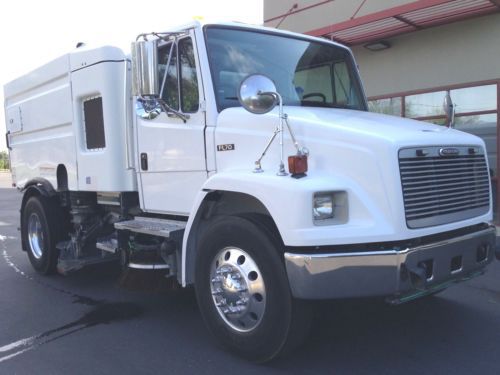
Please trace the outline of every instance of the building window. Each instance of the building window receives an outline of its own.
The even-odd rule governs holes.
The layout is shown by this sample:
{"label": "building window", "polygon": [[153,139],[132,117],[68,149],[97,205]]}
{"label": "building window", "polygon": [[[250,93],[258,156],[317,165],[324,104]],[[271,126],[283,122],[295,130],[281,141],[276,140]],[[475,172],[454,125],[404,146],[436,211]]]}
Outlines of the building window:
{"label": "building window", "polygon": [[393,96],[373,99],[369,101],[369,110],[373,112],[405,117],[428,122],[439,125],[446,125],[446,119],[443,107],[444,96],[449,92],[455,107],[456,114],[455,121],[455,127],[461,130],[473,132],[475,126],[496,128],[498,116],[498,111],[497,84],[485,85],[457,88],[444,89],[415,94]]}
{"label": "building window", "polygon": [[486,85],[484,86],[470,87],[450,90],[450,95],[456,107],[456,114],[465,113],[478,112],[492,110],[497,110],[497,85]]}
{"label": "building window", "polygon": [[368,102],[369,106],[369,111],[379,113],[396,116],[402,116],[402,97],[391,97],[393,98],[388,98],[375,100],[371,100]]}
{"label": "building window", "polygon": [[439,91],[437,92],[426,93],[420,94],[407,96],[403,99],[405,99],[405,117],[413,118],[435,116],[444,115],[443,108],[443,100],[446,95],[446,91]]}
{"label": "building window", "polygon": [[497,141],[498,107],[498,83],[465,87],[453,87],[425,92],[401,94],[369,100],[369,110],[374,112],[406,117],[439,125],[446,125],[447,122],[443,107],[444,96],[449,93],[455,106],[455,128],[481,137],[485,142],[488,153],[489,163],[493,176],[497,176],[496,148]]}

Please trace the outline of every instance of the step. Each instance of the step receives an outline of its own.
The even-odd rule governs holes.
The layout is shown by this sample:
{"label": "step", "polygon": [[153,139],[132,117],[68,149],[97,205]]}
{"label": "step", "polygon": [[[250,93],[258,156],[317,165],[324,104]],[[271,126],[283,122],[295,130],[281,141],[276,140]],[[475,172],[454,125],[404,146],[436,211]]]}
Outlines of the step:
{"label": "step", "polygon": [[107,238],[109,239],[98,240],[96,243],[96,248],[105,251],[112,253],[116,253],[118,249],[118,242],[116,238]]}
{"label": "step", "polygon": [[117,230],[128,230],[133,232],[169,238],[176,236],[181,238],[187,223],[183,221],[170,220],[153,218],[138,217],[133,220],[123,221],[115,223],[114,225]]}
{"label": "step", "polygon": [[128,265],[129,268],[135,269],[148,270],[153,270],[168,269],[171,267],[167,264],[163,263],[144,263],[130,262]]}

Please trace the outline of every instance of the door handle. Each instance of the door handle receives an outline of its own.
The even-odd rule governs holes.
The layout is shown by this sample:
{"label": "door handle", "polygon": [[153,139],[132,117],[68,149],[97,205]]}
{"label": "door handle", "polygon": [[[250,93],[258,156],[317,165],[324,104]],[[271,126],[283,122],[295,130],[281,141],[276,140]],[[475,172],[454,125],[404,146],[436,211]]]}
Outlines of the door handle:
{"label": "door handle", "polygon": [[9,131],[11,130],[7,131],[5,135],[6,139],[6,146],[8,150],[12,150],[12,148],[10,146],[10,138],[9,136],[11,132]]}
{"label": "door handle", "polygon": [[148,158],[147,153],[142,153],[140,154],[141,170],[146,171],[148,170]]}

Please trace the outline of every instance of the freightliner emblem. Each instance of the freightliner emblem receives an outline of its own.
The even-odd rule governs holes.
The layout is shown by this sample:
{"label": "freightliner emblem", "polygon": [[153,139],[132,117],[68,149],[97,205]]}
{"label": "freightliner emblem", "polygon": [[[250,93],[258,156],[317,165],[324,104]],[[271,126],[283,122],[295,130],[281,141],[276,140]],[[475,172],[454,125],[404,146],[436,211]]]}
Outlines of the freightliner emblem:
{"label": "freightliner emblem", "polygon": [[439,155],[442,156],[452,156],[459,155],[460,151],[458,148],[441,148],[439,151]]}

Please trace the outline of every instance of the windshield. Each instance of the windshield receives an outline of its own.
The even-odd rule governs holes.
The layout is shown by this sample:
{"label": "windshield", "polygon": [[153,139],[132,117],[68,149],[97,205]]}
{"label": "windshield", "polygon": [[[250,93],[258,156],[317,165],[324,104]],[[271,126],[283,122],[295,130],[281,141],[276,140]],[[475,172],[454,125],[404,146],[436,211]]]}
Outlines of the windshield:
{"label": "windshield", "polygon": [[346,49],[327,43],[314,42],[273,34],[246,30],[217,27],[207,27],[206,35],[209,59],[213,78],[219,111],[229,107],[240,106],[237,93],[242,80],[249,75],[257,73],[266,75],[272,79],[283,99],[284,105],[299,106],[358,109],[366,110],[365,102],[360,87],[357,75],[354,71],[351,55]]}

